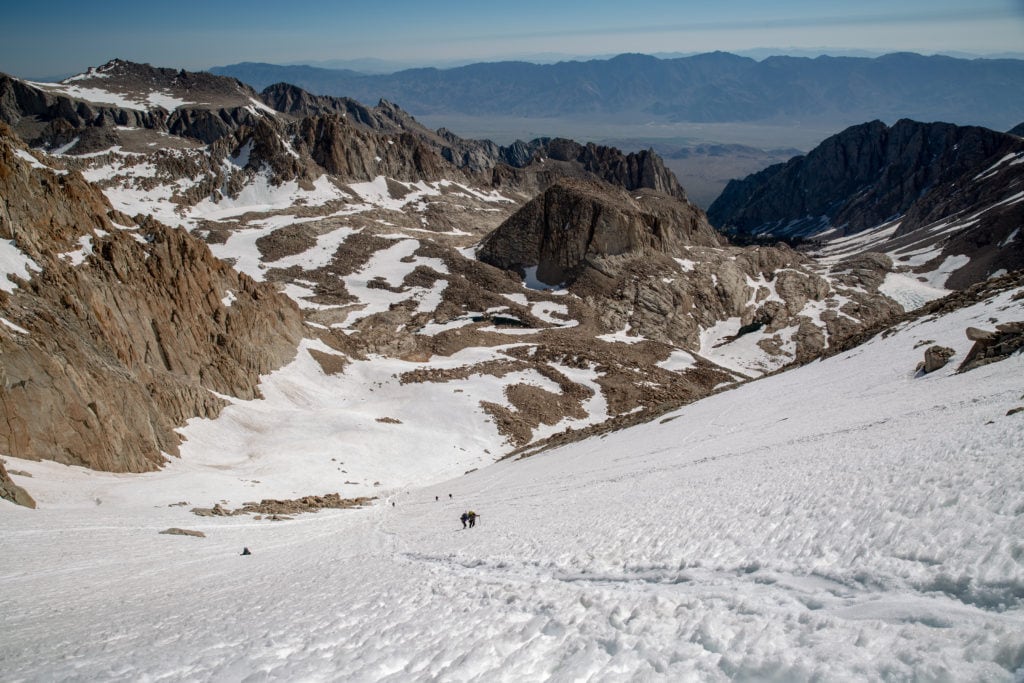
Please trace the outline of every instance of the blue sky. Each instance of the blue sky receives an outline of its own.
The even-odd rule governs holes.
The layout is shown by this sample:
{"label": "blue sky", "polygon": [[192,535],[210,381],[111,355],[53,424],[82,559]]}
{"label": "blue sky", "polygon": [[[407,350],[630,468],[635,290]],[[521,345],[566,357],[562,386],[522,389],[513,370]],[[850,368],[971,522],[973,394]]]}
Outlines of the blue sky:
{"label": "blue sky", "polygon": [[288,63],[369,57],[427,64],[458,60],[492,60],[552,53],[571,55],[605,55],[626,52],[672,52],[737,51],[763,47],[857,49],[887,51],[999,53],[1024,51],[1024,0],[862,0],[858,3],[800,0],[727,0],[694,2],[662,0],[521,0],[510,4],[463,0],[361,0],[357,2],[270,1],[145,3],[116,0],[98,3],[51,0],[44,3],[14,3],[3,11],[0,70],[22,77],[41,77],[80,72],[115,57],[191,70],[244,61]]}

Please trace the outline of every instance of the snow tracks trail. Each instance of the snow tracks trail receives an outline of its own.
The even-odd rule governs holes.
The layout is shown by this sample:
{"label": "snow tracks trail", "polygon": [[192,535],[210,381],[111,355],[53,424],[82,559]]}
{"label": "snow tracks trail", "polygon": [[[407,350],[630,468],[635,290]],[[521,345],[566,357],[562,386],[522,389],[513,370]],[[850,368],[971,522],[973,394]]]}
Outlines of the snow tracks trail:
{"label": "snow tracks trail", "polygon": [[[963,329],[1000,316],[1023,319],[1021,302],[1005,298],[942,318],[920,321],[839,356],[713,396],[651,423],[476,471],[441,485],[392,492],[366,510],[322,511],[280,523],[242,517],[193,519],[206,539],[158,535],[158,529],[183,525],[180,508],[49,505],[34,511],[5,507],[0,518],[0,668],[4,681],[83,680],[353,681],[892,680],[1013,681],[1024,676],[1024,416],[1024,355],[956,375],[952,366],[918,378],[913,372],[926,341],[967,353]],[[457,517],[468,508],[482,514],[476,528],[463,530]]]}

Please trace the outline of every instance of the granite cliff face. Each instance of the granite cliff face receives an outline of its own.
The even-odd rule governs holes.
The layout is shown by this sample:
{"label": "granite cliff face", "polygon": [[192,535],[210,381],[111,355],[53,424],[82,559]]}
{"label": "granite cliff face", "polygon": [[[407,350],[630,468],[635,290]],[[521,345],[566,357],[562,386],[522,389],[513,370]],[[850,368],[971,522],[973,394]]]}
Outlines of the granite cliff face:
{"label": "granite cliff face", "polygon": [[193,416],[214,416],[225,403],[215,393],[247,398],[257,396],[257,378],[292,358],[301,333],[301,319],[294,302],[215,259],[205,244],[182,230],[169,228],[149,219],[133,219],[113,211],[104,196],[75,172],[47,166],[27,151],[6,126],[0,126],[0,194],[5,200],[0,222],[0,236],[27,261],[23,274],[0,292],[0,415],[0,452],[25,459],[46,459],[111,471],[141,472],[158,467],[166,454],[176,454],[179,438],[174,429]]}
{"label": "granite cliff face", "polygon": [[306,151],[317,164],[329,173],[345,180],[371,180],[379,175],[406,181],[433,180],[462,177],[462,173],[447,162],[410,132],[383,133],[372,130],[364,130],[349,123],[347,119],[336,115],[306,117],[299,122],[296,138],[299,149]]}

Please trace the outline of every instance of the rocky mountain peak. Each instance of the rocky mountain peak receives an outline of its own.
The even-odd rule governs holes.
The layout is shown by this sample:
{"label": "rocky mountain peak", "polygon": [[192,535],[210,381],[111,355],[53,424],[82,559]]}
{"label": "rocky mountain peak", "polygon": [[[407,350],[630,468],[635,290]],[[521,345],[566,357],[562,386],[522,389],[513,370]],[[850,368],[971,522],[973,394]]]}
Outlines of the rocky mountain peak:
{"label": "rocky mountain peak", "polygon": [[141,96],[146,94],[159,93],[167,96],[179,98],[185,102],[213,106],[223,106],[229,103],[249,103],[258,96],[251,87],[232,77],[216,75],[203,71],[197,72],[153,66],[147,63],[138,63],[116,58],[99,67],[91,67],[84,73],[70,77],[60,83],[65,86],[92,87],[107,92]]}
{"label": "rocky mountain peak", "polygon": [[582,268],[591,267],[605,257],[628,255],[638,256],[651,251],[671,256],[681,255],[680,248],[685,245],[718,246],[723,242],[708,223],[702,211],[689,204],[653,191],[643,191],[638,196],[607,183],[567,178],[561,178],[508,219],[481,244],[478,255],[481,260],[501,268],[523,271],[536,266],[537,279],[554,286],[575,280]]}
{"label": "rocky mountain peak", "polygon": [[[707,211],[712,222],[729,234],[765,238],[813,238],[813,245],[847,255],[856,244],[888,253],[922,274],[939,270],[950,257],[960,262],[954,273],[945,273],[939,283],[959,289],[998,273],[1024,267],[1024,251],[1015,248],[1024,214],[1024,204],[1018,200],[1024,184],[1024,139],[980,127],[901,120],[890,127],[879,121],[853,126],[828,139],[808,154],[731,183]],[[863,236],[843,247],[842,238],[865,232]]]}
{"label": "rocky mountain peak", "polygon": [[725,232],[738,234],[811,235],[832,226],[842,228],[845,234],[854,233],[904,214],[930,190],[972,172],[977,173],[986,161],[1024,147],[1024,143],[1012,136],[983,128],[942,123],[924,123],[903,119],[890,127],[879,120],[850,127],[826,140],[808,154],[768,168],[741,180],[733,180],[708,210],[710,221]]}

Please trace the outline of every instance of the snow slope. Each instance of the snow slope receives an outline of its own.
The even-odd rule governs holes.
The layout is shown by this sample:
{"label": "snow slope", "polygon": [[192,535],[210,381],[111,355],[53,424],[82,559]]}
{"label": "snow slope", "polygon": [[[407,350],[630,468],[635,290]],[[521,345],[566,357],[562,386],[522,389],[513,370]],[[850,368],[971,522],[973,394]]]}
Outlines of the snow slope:
{"label": "snow slope", "polygon": [[[33,511],[0,501],[0,669],[3,680],[324,680],[378,681],[669,680],[1021,680],[1024,661],[1024,413],[1006,414],[1024,403],[1022,355],[957,376],[951,367],[915,378],[925,341],[951,346],[961,358],[968,348],[964,327],[1024,318],[1024,303],[1005,294],[996,301],[913,323],[844,354],[713,396],[652,423],[539,454],[522,461],[504,461],[441,483],[422,470],[417,483],[393,490],[368,509],[316,513],[277,523],[245,517],[199,518],[152,495],[177,471],[142,476],[112,475],[8,458],[8,469],[40,502]],[[289,434],[296,466],[262,471],[257,478],[305,482],[311,493],[324,493],[324,472],[300,467],[303,442]],[[469,507],[482,514],[477,529],[462,530],[457,517]],[[157,534],[169,525],[204,531],[206,539]],[[246,464],[223,462],[219,465],[228,476]],[[390,450],[378,449],[383,468]],[[316,435],[314,419],[302,427]]]}

